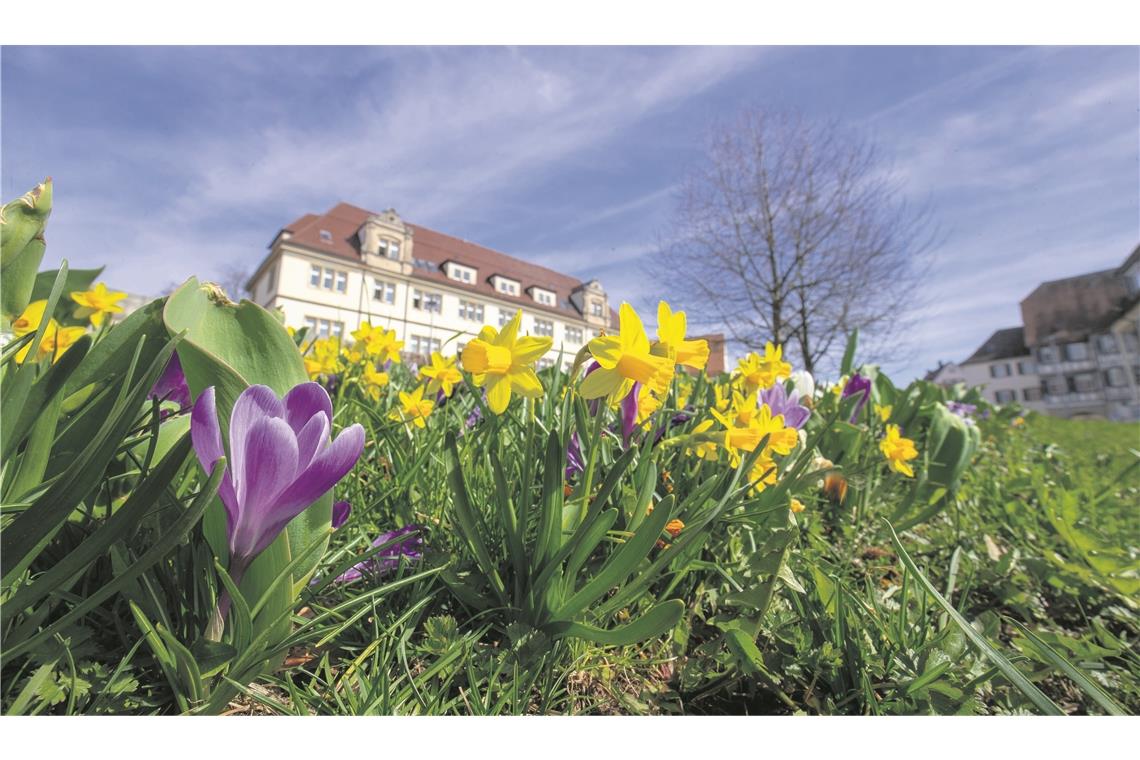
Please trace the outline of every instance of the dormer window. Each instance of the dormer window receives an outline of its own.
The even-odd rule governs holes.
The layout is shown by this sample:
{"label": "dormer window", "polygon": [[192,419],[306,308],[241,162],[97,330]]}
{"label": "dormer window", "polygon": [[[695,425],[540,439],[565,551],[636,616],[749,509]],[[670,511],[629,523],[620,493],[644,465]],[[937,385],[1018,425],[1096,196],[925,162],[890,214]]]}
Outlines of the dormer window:
{"label": "dormer window", "polygon": [[591,301],[591,311],[593,316],[598,317],[603,316],[603,305],[601,301]]}
{"label": "dormer window", "polygon": [[447,267],[447,274],[449,278],[463,283],[472,284],[475,282],[477,270],[473,268],[453,262],[448,262]]}
{"label": "dormer window", "polygon": [[319,234],[321,241],[327,243],[331,243],[333,238],[331,232],[327,230],[321,229],[319,232]]}
{"label": "dormer window", "polygon": [[557,302],[557,295],[552,291],[536,287],[532,287],[531,292],[532,296],[536,303],[549,306],[555,306]]}
{"label": "dormer window", "polygon": [[400,244],[394,240],[380,239],[379,244],[379,254],[384,257],[395,260],[400,259]]}
{"label": "dormer window", "polygon": [[520,283],[516,280],[511,279],[500,275],[494,275],[492,279],[495,290],[506,295],[518,296],[520,291]]}

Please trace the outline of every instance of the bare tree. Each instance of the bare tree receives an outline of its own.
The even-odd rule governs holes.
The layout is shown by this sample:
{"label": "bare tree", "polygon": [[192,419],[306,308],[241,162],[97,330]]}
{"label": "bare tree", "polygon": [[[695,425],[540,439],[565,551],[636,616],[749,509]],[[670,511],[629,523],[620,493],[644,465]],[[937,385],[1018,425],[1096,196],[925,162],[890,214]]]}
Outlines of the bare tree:
{"label": "bare tree", "polygon": [[252,295],[247,287],[247,283],[253,272],[250,267],[231,263],[222,267],[216,282],[233,301],[237,302]]}
{"label": "bare tree", "polygon": [[809,372],[835,359],[851,329],[860,329],[860,358],[876,358],[890,345],[892,357],[898,358],[908,320],[917,306],[918,287],[928,269],[924,254],[933,243],[927,211],[910,209],[873,145],[829,123],[815,123],[796,115],[773,115],[749,109],[735,123],[712,130],[705,161],[681,184],[676,213],[663,238],[662,259],[672,292],[676,292],[676,275],[683,272],[691,289],[678,295],[695,323],[726,330],[731,340],[750,349],[761,348],[767,340],[785,345]]}

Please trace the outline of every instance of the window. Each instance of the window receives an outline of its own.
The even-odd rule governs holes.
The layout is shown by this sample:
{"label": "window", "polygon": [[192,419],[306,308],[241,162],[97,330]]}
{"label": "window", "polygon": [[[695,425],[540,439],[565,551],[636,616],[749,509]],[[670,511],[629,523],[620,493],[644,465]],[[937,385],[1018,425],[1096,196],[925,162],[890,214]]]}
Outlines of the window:
{"label": "window", "polygon": [[1042,389],[1039,387],[1030,387],[1023,389],[1023,401],[1040,401],[1042,398]]}
{"label": "window", "polygon": [[1010,365],[1006,362],[1001,364],[995,364],[990,366],[990,376],[993,378],[998,378],[1010,376]]}
{"label": "window", "polygon": [[347,272],[321,267],[316,265],[312,265],[310,275],[310,285],[313,287],[322,287],[327,290],[333,290],[335,284],[335,288],[338,292],[345,293],[347,289]]}
{"label": "window", "polygon": [[1036,374],[1036,366],[1034,362],[1030,360],[1017,361],[1017,366],[1018,374],[1023,375]]}
{"label": "window", "polygon": [[474,283],[476,270],[465,266],[454,263],[448,263],[448,276],[452,279],[466,283]]}
{"label": "window", "polygon": [[1055,375],[1045,378],[1044,383],[1046,392],[1051,395],[1062,395],[1067,393],[1069,389],[1065,377],[1060,375]]}
{"label": "window", "polygon": [[1109,387],[1124,387],[1128,385],[1127,375],[1124,367],[1120,366],[1115,366],[1107,369],[1104,373],[1105,384]]}
{"label": "window", "polygon": [[538,336],[544,336],[551,337],[554,333],[554,324],[552,321],[535,318],[534,323],[534,334]]}
{"label": "window", "polygon": [[270,267],[265,281],[266,293],[272,293],[274,289],[276,281],[276,266],[275,264]]}
{"label": "window", "polygon": [[309,330],[308,338],[328,338],[330,337],[339,339],[343,337],[344,327],[342,322],[306,316],[305,323]]}
{"label": "window", "polygon": [[572,343],[581,344],[583,341],[583,328],[566,326],[565,331],[565,341]]}
{"label": "window", "polygon": [[460,318],[475,321],[482,323],[484,318],[484,306],[483,304],[461,299],[459,302],[459,308],[458,312]]}
{"label": "window", "polygon": [[995,392],[995,401],[1000,404],[1010,403],[1016,399],[1016,391],[1012,390],[999,390]]}
{"label": "window", "polygon": [[1119,348],[1115,336],[1110,333],[1096,336],[1096,347],[1097,353],[1106,355],[1119,353]]}
{"label": "window", "polygon": [[1088,359],[1088,346],[1084,343],[1069,343],[1064,346],[1064,357],[1066,361],[1082,361]]}
{"label": "window", "polygon": [[554,366],[555,361],[551,358],[545,357],[539,358],[536,363],[537,370],[542,370]]}
{"label": "window", "polygon": [[1091,392],[1097,389],[1096,373],[1087,372],[1074,375],[1070,378],[1070,385],[1073,391],[1078,392]]}
{"label": "window", "polygon": [[1140,353],[1140,339],[1135,332],[1127,332],[1122,334],[1123,343],[1126,351],[1133,354]]}
{"label": "window", "polygon": [[390,304],[394,304],[395,298],[395,284],[379,280],[375,280],[374,285],[373,296],[374,300]]}
{"label": "window", "polygon": [[513,318],[515,312],[505,309],[499,308],[499,320],[498,322],[500,328],[504,326]]}
{"label": "window", "polygon": [[518,295],[519,289],[519,283],[502,277],[496,277],[496,289],[500,292],[511,295]]}
{"label": "window", "polygon": [[557,301],[555,293],[541,288],[534,287],[531,291],[534,300],[538,303],[545,305],[554,306]]}
{"label": "window", "polygon": [[417,268],[423,269],[427,271],[437,271],[438,269],[436,262],[420,259],[413,259],[413,265]]}
{"label": "window", "polygon": [[332,235],[330,231],[323,229],[319,231],[319,235],[322,242],[328,243],[332,243]]}
{"label": "window", "polygon": [[424,292],[416,288],[413,292],[412,306],[416,309],[431,312],[442,313],[442,295],[438,293]]}
{"label": "window", "polygon": [[593,301],[591,304],[591,312],[593,316],[598,317],[603,316],[603,305],[601,301]]}
{"label": "window", "polygon": [[398,261],[400,252],[400,244],[394,241],[384,239],[379,240],[379,251],[380,255]]}
{"label": "window", "polygon": [[437,338],[432,338],[425,336],[411,335],[409,342],[409,350],[411,353],[423,356],[430,356],[431,353],[440,351],[441,347],[441,341]]}
{"label": "window", "polygon": [[1042,346],[1037,349],[1037,355],[1039,363],[1046,364],[1056,363],[1059,359],[1058,349],[1054,346]]}

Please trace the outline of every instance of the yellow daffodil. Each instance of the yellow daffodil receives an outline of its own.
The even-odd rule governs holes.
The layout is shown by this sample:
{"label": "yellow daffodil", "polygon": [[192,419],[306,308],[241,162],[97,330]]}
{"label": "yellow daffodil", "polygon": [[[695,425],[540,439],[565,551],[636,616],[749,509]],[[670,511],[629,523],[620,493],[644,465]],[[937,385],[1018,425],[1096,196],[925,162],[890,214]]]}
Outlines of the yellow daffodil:
{"label": "yellow daffodil", "polygon": [[549,351],[553,340],[549,337],[517,336],[523,312],[519,309],[513,318],[499,331],[490,326],[484,326],[477,337],[466,345],[462,353],[462,364],[464,369],[472,373],[475,386],[486,388],[489,409],[497,414],[503,413],[508,406],[513,392],[529,398],[539,398],[543,392],[543,387],[531,365]]}
{"label": "yellow daffodil", "polygon": [[395,330],[387,330],[379,326],[374,327],[368,322],[362,322],[357,330],[353,331],[352,335],[357,344],[362,345],[365,353],[369,356],[378,358],[380,362],[391,361],[396,364],[400,362],[400,352],[405,342],[397,340]]}
{"label": "yellow daffodil", "polygon": [[765,348],[763,357],[755,353],[750,353],[739,362],[736,374],[743,382],[748,392],[770,388],[777,382],[790,376],[792,369],[790,364],[782,360],[782,346],[773,346],[772,342],[767,342]]}
{"label": "yellow daffodil", "polygon": [[316,339],[311,345],[304,358],[306,370],[311,378],[315,378],[320,375],[329,375],[339,373],[343,368],[339,340],[331,338]]}
{"label": "yellow daffodil", "polygon": [[658,307],[658,340],[654,347],[654,352],[662,353],[680,364],[700,370],[706,366],[709,356],[709,347],[706,339],[686,340],[687,319],[684,311],[673,312],[666,302],[660,301]]}
{"label": "yellow daffodil", "polygon": [[434,402],[423,398],[426,385],[421,384],[411,393],[399,392],[400,407],[390,412],[390,419],[412,424],[421,429],[426,427],[426,420],[434,408]]}
{"label": "yellow daffodil", "polygon": [[912,440],[901,436],[899,425],[887,425],[885,438],[880,443],[880,449],[886,459],[891,469],[908,477],[913,477],[914,473],[912,467],[907,462],[918,457],[918,453]]}
{"label": "yellow daffodil", "polygon": [[794,497],[790,499],[789,506],[790,511],[794,514],[802,513],[805,509],[804,504],[799,500]]}
{"label": "yellow daffodil", "polygon": [[364,386],[365,394],[375,402],[379,402],[380,392],[381,388],[387,386],[389,382],[389,376],[386,372],[378,371],[372,363],[369,362],[364,365],[364,369],[361,379]]}
{"label": "yellow daffodil", "polygon": [[71,292],[70,296],[79,306],[74,313],[75,318],[89,318],[91,323],[97,327],[101,325],[105,315],[118,313],[122,313],[125,309],[118,303],[127,297],[126,292],[109,291],[104,283],[100,282],[90,291]]}
{"label": "yellow daffodil", "polygon": [[433,352],[431,356],[431,364],[420,368],[420,375],[429,379],[428,392],[433,394],[442,390],[445,396],[450,397],[454,386],[462,381],[462,374],[456,365],[458,357],[454,356],[445,358],[438,352]]}
{"label": "yellow daffodil", "polygon": [[[717,442],[709,440],[695,443],[686,448],[686,453],[696,456],[701,459],[714,460],[718,458]],[[696,425],[692,431],[693,435],[708,432],[715,422],[712,420],[704,420]]]}
{"label": "yellow daffodil", "polygon": [[874,404],[874,410],[882,422],[886,423],[890,419],[893,409],[892,405],[884,405]]}
{"label": "yellow daffodil", "polygon": [[14,336],[18,338],[36,331],[43,320],[47,304],[47,300],[38,300],[30,303],[19,316],[12,322],[11,327]]}
{"label": "yellow daffodil", "polygon": [[787,455],[799,442],[797,429],[785,426],[783,415],[772,416],[771,410],[767,404],[762,404],[752,426],[759,430],[761,437],[768,435],[767,448],[781,455]]}
{"label": "yellow daffodil", "polygon": [[662,402],[652,391],[648,386],[639,386],[637,414],[636,424],[643,425],[648,429],[651,416],[660,408]]}
{"label": "yellow daffodil", "polygon": [[[61,327],[54,319],[50,319],[41,340],[36,357],[37,361],[51,356],[53,364],[72,345],[87,332],[84,327]],[[32,348],[30,343],[22,348],[16,355],[16,361],[23,364]]]}
{"label": "yellow daffodil", "polygon": [[733,421],[715,410],[710,410],[713,415],[725,428],[723,445],[733,458],[738,458],[738,450],[753,451],[760,442],[762,434],[755,425],[739,426],[735,425]]}
{"label": "yellow daffodil", "polygon": [[623,303],[619,312],[619,334],[615,336],[607,335],[592,339],[587,347],[600,367],[585,377],[579,388],[582,397],[588,400],[607,396],[612,404],[627,396],[635,381],[663,396],[673,376],[674,361],[668,357],[657,356],[650,353],[650,345],[640,318],[628,303]]}
{"label": "yellow daffodil", "polygon": [[749,479],[754,493],[758,494],[777,482],[777,465],[769,453],[769,449],[765,449],[755,461],[749,474]]}
{"label": "yellow daffodil", "polygon": [[1013,419],[1011,423],[1013,427],[1020,427],[1024,426],[1025,422],[1024,417],[1018,416]]}

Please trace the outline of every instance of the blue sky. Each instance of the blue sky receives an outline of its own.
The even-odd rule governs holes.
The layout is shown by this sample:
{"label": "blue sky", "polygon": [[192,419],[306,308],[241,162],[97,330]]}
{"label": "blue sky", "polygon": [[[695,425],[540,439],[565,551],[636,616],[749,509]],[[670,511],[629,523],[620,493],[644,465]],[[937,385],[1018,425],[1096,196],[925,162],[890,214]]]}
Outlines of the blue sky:
{"label": "blue sky", "polygon": [[106,280],[115,287],[148,294],[193,274],[208,278],[232,262],[257,263],[277,229],[304,212],[322,211],[342,199],[373,210],[394,207],[409,220],[583,277],[598,276],[612,295],[642,306],[672,294],[652,278],[657,241],[673,210],[677,185],[702,156],[702,142],[712,125],[733,118],[742,106],[801,111],[810,118],[836,119],[878,142],[910,201],[931,206],[940,237],[911,348],[884,364],[903,381],[944,359],[963,359],[995,329],[1019,323],[1018,301],[1042,280],[1115,266],[1140,242],[1140,57],[1137,48],[772,47],[760,48],[5,48],[0,53],[3,197],[10,200],[50,174],[57,184],[55,210],[49,226],[48,264],[66,257],[74,268],[107,264]]}

